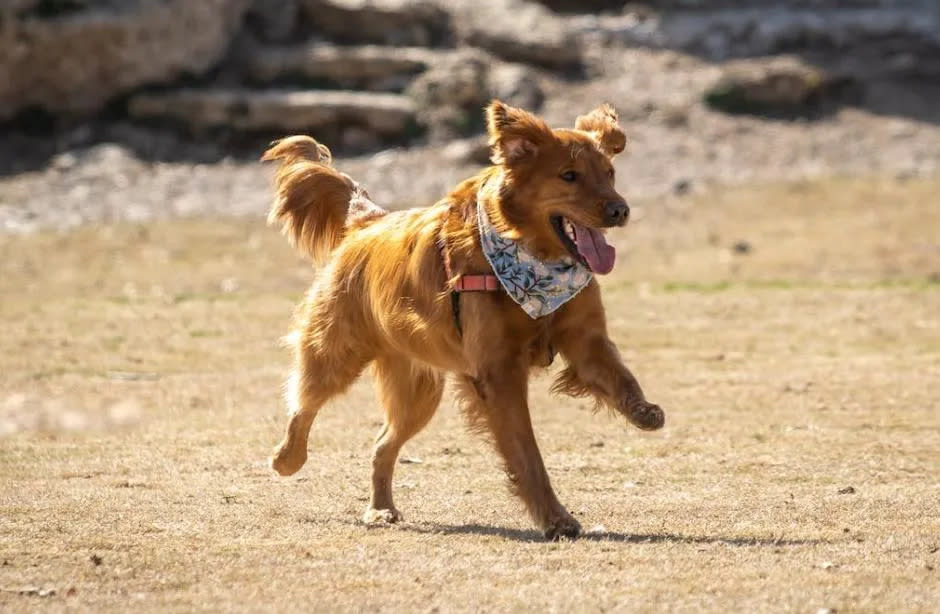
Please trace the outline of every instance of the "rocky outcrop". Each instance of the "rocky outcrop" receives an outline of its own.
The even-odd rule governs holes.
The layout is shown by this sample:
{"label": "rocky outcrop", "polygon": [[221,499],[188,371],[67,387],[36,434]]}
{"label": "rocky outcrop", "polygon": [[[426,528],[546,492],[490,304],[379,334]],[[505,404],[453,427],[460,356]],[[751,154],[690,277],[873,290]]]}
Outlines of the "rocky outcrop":
{"label": "rocky outcrop", "polygon": [[314,43],[291,46],[261,47],[246,56],[239,66],[247,79],[255,83],[272,83],[307,80],[346,89],[356,89],[402,91],[417,74],[424,72],[442,57],[441,52],[421,47],[392,47],[372,45],[360,46],[338,46],[330,44]]}
{"label": "rocky outcrop", "polygon": [[525,65],[510,63],[495,62],[490,65],[488,84],[489,84],[489,98],[497,98],[511,105],[532,110],[539,110],[546,99],[536,71]]}
{"label": "rocky outcrop", "polygon": [[892,2],[888,0],[875,0],[848,7],[833,8],[823,1],[810,8],[799,2],[775,3],[774,7],[755,8],[746,2],[728,2],[728,8],[717,8],[709,4],[706,11],[700,3],[687,2],[697,10],[669,10],[658,13],[643,11],[614,16],[590,16],[577,18],[575,28],[583,34],[600,38],[608,43],[675,49],[698,54],[714,60],[774,54],[796,50],[805,51],[815,49],[833,51],[864,48],[871,45],[883,46],[887,52],[940,50],[940,4],[915,0],[911,2]]}
{"label": "rocky outcrop", "polygon": [[335,135],[338,129],[353,127],[375,135],[379,139],[395,140],[403,138],[414,131],[415,110],[413,102],[408,97],[392,94],[342,91],[286,90],[259,90],[208,88],[175,90],[162,93],[147,93],[134,96],[129,103],[129,113],[133,118],[142,119],[172,120],[187,126],[196,133],[219,127],[248,132],[293,131]]}
{"label": "rocky outcrop", "polygon": [[564,13],[594,13],[602,11],[616,12],[622,10],[629,0],[535,0],[539,3],[549,8],[554,11]]}
{"label": "rocky outcrop", "polygon": [[429,136],[432,141],[439,141],[471,132],[478,127],[480,111],[489,99],[489,63],[486,54],[469,50],[462,50],[444,59],[419,77],[411,84],[407,93],[417,103],[419,121],[428,128]]}
{"label": "rocky outcrop", "polygon": [[[82,3],[85,7],[48,19],[6,12],[0,25],[0,120],[7,119],[26,107],[37,107],[56,113],[88,113],[98,110],[108,101],[142,85],[172,81],[184,75],[199,75],[214,65],[224,55],[248,5],[248,0],[129,0],[119,5],[100,1]],[[21,0],[18,5],[21,10],[39,9]]]}
{"label": "rocky outcrop", "polygon": [[292,38],[298,27],[300,15],[300,5],[299,0],[254,0],[247,14],[250,30],[263,42],[285,42]]}
{"label": "rocky outcrop", "polygon": [[373,43],[389,45],[441,46],[454,42],[450,14],[435,3],[419,0],[300,0],[304,16],[314,30],[341,43]]}
{"label": "rocky outcrop", "polygon": [[570,71],[580,69],[583,61],[580,42],[565,21],[540,5],[522,0],[477,0],[473,2],[464,2],[460,0],[439,0],[453,12],[458,41],[463,45],[480,48],[506,61],[537,65],[552,70]]}
{"label": "rocky outcrop", "polygon": [[835,76],[815,66],[810,65],[794,57],[784,56],[767,60],[744,60],[730,63],[724,68],[722,76],[705,94],[704,99],[707,104],[720,110],[735,113],[754,113],[761,114],[772,113],[798,114],[816,109],[829,98],[839,98],[851,84],[847,79]]}
{"label": "rocky outcrop", "polygon": [[418,112],[418,121],[427,128],[428,136],[432,142],[441,142],[483,130],[482,110],[491,99],[497,97],[509,103],[535,110],[541,106],[544,96],[541,86],[530,68],[500,62],[487,54],[478,50],[461,50],[439,59],[432,68],[418,77],[409,87],[407,92],[415,101]]}
{"label": "rocky outcrop", "polygon": [[[406,142],[423,133],[433,142],[482,133],[481,109],[493,96],[535,110],[543,103],[543,86],[554,78],[590,77],[631,68],[609,62],[624,46],[678,50],[676,57],[699,56],[714,62],[787,53],[799,54],[791,63],[756,60],[729,66],[722,79],[704,93],[706,103],[721,110],[800,113],[841,93],[845,82],[864,83],[866,100],[875,100],[873,80],[926,84],[940,76],[940,4],[932,0],[654,0],[634,4],[618,0],[61,0],[0,0],[0,122],[15,117],[28,131],[45,122],[65,131],[76,122],[50,122],[44,113],[17,113],[37,107],[72,120],[92,119],[112,100],[104,124],[127,111],[130,120],[170,119],[195,131],[333,132],[358,149],[371,143]],[[622,105],[635,105],[634,118],[657,117],[676,128],[687,124],[689,99],[652,109],[640,88],[625,96]],[[690,99],[702,96],[713,73],[692,87]],[[405,94],[385,98],[370,93]]]}

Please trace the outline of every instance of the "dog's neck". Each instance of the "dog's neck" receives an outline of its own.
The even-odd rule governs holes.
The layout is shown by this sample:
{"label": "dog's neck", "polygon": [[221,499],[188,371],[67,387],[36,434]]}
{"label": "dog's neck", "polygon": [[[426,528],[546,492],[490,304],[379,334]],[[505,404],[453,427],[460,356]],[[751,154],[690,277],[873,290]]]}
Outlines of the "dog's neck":
{"label": "dog's neck", "polygon": [[592,274],[588,268],[567,255],[555,260],[542,259],[527,249],[524,243],[513,239],[500,232],[491,219],[486,200],[486,185],[478,195],[477,220],[481,249],[496,278],[507,294],[534,320],[550,314],[572,299],[591,282]]}
{"label": "dog's neck", "polygon": [[[512,201],[514,196],[511,185],[506,179],[503,171],[499,170],[494,174],[484,178],[477,191],[477,207],[483,207],[491,224],[503,237],[515,241],[523,241],[523,236],[518,225],[518,221],[512,220],[512,216],[506,213],[513,210]],[[476,214],[471,221],[476,222]]]}
{"label": "dog's neck", "polygon": [[[477,191],[477,207],[484,207],[490,223],[503,237],[517,242],[529,252],[543,260],[554,260],[567,255],[566,251],[556,244],[553,238],[543,236],[541,230],[525,214],[526,204],[518,201],[518,197],[513,188],[512,182],[502,168],[483,177]],[[475,222],[476,216],[472,215],[470,221]]]}

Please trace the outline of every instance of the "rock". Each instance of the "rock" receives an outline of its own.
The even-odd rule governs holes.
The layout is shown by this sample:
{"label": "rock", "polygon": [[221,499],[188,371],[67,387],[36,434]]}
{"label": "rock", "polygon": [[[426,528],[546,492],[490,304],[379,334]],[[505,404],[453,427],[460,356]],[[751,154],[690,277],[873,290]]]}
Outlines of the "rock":
{"label": "rock", "polygon": [[613,12],[622,10],[629,0],[537,0],[538,3],[543,5],[556,12],[569,13],[595,13],[603,11],[608,11]]}
{"label": "rock", "polygon": [[505,64],[476,49],[463,49],[450,54],[438,56],[437,60],[431,68],[414,80],[406,92],[414,100],[418,110],[418,121],[428,128],[428,137],[433,142],[445,142],[483,130],[483,108],[492,98],[500,98],[512,104],[536,110],[542,105],[545,95],[540,84],[529,68],[515,64]]}
{"label": "rock", "polygon": [[[802,52],[814,49],[846,56],[909,53],[918,58],[916,65],[919,70],[924,62],[932,62],[940,49],[940,11],[933,0],[868,1],[852,3],[840,3],[835,0],[777,2],[773,4],[757,0],[718,2],[695,0],[665,2],[661,0],[650,4],[656,10],[640,9],[644,4],[634,4],[624,13],[617,15],[586,15],[570,18],[572,28],[610,44],[619,44],[675,49],[717,60],[771,55],[798,49]],[[910,65],[907,59],[898,58],[902,69]]]}
{"label": "rock", "polygon": [[430,141],[439,142],[480,131],[483,125],[483,107],[490,100],[489,81],[489,67],[492,59],[474,50],[462,50],[440,60],[429,70],[420,76],[409,86],[407,93],[415,102],[418,112],[418,121],[427,127]]}
{"label": "rock", "polygon": [[381,145],[381,139],[372,131],[368,129],[353,125],[342,130],[339,139],[340,146],[344,152],[355,155],[378,149]]}
{"label": "rock", "polygon": [[[202,74],[219,61],[240,24],[249,0],[162,0],[130,0],[117,9],[111,1],[97,0],[52,19],[42,19],[30,14],[5,18],[0,29],[0,105],[0,120],[9,118],[26,107],[39,107],[52,112],[83,114],[94,112],[115,97],[144,84],[166,83],[182,76]],[[32,9],[38,12],[42,2]]]}
{"label": "rock", "polygon": [[415,79],[406,92],[413,98],[418,109],[419,122],[428,127],[430,141],[443,142],[481,131],[483,127],[483,108],[493,98],[499,98],[511,104],[534,110],[539,109],[545,97],[540,83],[529,68],[515,64],[502,63],[482,51],[470,49],[463,49],[447,55],[440,55],[430,69]]}
{"label": "rock", "polygon": [[807,64],[793,57],[784,56],[768,60],[748,60],[729,63],[718,81],[704,93],[704,101],[713,108],[732,113],[751,113],[796,112],[805,111],[817,106],[829,96],[834,95],[845,85],[845,79],[834,77],[821,69]]}
{"label": "rock", "polygon": [[254,0],[248,11],[248,21],[250,28],[259,39],[266,42],[283,42],[289,40],[296,31],[300,15],[300,9],[299,0]]}
{"label": "rock", "polygon": [[545,96],[539,81],[530,68],[517,64],[494,64],[490,69],[489,76],[489,88],[490,98],[498,98],[512,105],[534,111],[540,109],[544,101]]}
{"label": "rock", "polygon": [[463,139],[454,140],[447,145],[442,152],[444,158],[451,162],[461,164],[473,164],[486,165],[490,164],[490,150],[487,137],[484,134],[479,136]]}
{"label": "rock", "polygon": [[567,22],[538,4],[516,0],[478,0],[472,3],[467,3],[460,0],[438,0],[453,9],[458,40],[463,44],[481,48],[507,61],[538,65],[553,70],[571,71],[580,70],[582,66],[582,52],[576,36],[567,26]]}
{"label": "rock", "polygon": [[7,14],[11,16],[19,15],[30,11],[34,11],[39,4],[41,0],[6,0],[0,10],[0,15]]}
{"label": "rock", "polygon": [[453,43],[453,32],[450,15],[435,3],[423,1],[395,0],[300,0],[303,13],[310,25],[317,31],[343,43],[377,43],[391,45],[444,46]]}
{"label": "rock", "polygon": [[22,596],[37,596],[43,598],[55,596],[57,592],[55,588],[46,588],[40,587],[28,586],[12,590],[10,591]]}
{"label": "rock", "polygon": [[247,56],[242,63],[242,68],[247,78],[254,82],[267,83],[288,80],[306,79],[325,82],[342,88],[398,91],[403,90],[415,75],[428,69],[437,58],[438,53],[426,48],[373,46],[338,47],[330,44],[306,44],[286,47],[262,47]]}
{"label": "rock", "polygon": [[311,132],[317,134],[335,135],[336,131],[353,126],[369,131],[382,140],[400,140],[409,137],[414,130],[415,116],[414,104],[405,96],[392,94],[342,91],[220,89],[187,89],[158,93],[142,93],[131,98],[128,107],[130,116],[141,119],[169,119],[185,124],[196,132],[215,127],[227,127],[237,131],[254,132]]}

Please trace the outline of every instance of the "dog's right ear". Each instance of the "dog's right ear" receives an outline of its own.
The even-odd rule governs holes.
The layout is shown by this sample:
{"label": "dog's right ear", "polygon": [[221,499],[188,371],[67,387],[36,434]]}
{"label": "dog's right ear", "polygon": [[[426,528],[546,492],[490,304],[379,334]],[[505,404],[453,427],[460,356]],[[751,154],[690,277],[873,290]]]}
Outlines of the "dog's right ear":
{"label": "dog's right ear", "polygon": [[540,119],[527,111],[509,106],[498,100],[493,100],[486,109],[486,115],[492,161],[496,164],[509,165],[536,155],[540,147],[553,138],[550,128]]}
{"label": "dog's right ear", "polygon": [[575,129],[590,133],[597,142],[602,151],[611,158],[623,151],[626,145],[626,136],[618,122],[618,115],[612,106],[606,103],[587,114],[577,117]]}

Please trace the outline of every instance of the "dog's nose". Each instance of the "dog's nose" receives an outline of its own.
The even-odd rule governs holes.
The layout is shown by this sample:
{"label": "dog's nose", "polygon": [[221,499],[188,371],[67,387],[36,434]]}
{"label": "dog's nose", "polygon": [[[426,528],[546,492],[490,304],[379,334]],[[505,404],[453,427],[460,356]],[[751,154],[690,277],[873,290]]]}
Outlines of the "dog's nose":
{"label": "dog's nose", "polygon": [[623,225],[627,220],[629,216],[629,207],[623,200],[607,202],[604,207],[605,223],[611,226],[617,225],[618,226]]}

